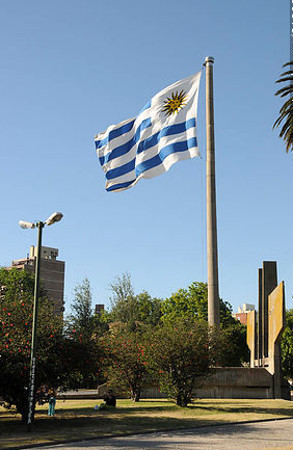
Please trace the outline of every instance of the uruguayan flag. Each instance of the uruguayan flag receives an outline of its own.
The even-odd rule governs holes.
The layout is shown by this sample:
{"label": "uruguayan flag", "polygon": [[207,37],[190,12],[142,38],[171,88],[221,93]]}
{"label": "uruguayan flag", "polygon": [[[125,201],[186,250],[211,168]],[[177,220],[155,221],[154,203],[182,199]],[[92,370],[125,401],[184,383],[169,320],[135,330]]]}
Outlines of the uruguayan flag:
{"label": "uruguayan flag", "polygon": [[177,82],[159,92],[152,99],[140,112],[135,118],[126,120],[117,125],[112,125],[104,132],[98,134],[95,138],[96,148],[100,163],[105,173],[107,191],[120,191],[131,187],[142,178],[151,178],[167,171],[175,162],[199,156],[196,134],[197,101],[201,72]]}

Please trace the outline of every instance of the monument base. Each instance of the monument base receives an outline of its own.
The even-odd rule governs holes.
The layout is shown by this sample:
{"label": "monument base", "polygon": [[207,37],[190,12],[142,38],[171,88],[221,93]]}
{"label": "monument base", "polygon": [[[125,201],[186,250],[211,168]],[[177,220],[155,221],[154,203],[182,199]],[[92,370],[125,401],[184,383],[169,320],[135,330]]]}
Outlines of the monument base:
{"label": "monument base", "polygon": [[[249,368],[238,367],[234,368],[216,368],[211,376],[204,380],[200,388],[196,388],[194,392],[194,397],[198,398],[221,399],[270,399],[281,398],[285,400],[291,400],[290,391],[290,385],[286,380],[282,380],[281,396],[276,396],[274,390],[274,376],[269,373],[267,369],[263,368]],[[160,392],[155,388],[151,388],[142,391],[141,398],[166,398],[167,396]]]}
{"label": "monument base", "polygon": [[195,396],[201,398],[242,398],[268,399],[281,398],[287,400],[291,400],[290,391],[290,385],[286,380],[282,380],[281,396],[276,397],[274,390],[274,376],[269,373],[265,368],[247,368],[237,367],[235,368],[216,368],[214,373],[212,376],[205,380],[201,388],[196,389]]}

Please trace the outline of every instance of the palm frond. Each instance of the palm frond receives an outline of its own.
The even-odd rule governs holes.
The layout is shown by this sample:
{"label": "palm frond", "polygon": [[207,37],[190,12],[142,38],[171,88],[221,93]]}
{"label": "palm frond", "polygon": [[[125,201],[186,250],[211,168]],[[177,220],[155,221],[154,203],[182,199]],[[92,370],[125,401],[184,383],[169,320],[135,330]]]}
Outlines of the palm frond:
{"label": "palm frond", "polygon": [[291,94],[293,90],[292,91],[293,85],[293,84],[292,82],[292,86],[287,86],[282,88],[275,93],[276,97],[278,95],[282,97],[284,97]]}
{"label": "palm frond", "polygon": [[293,80],[293,74],[292,72],[291,76],[287,76],[279,79],[275,82],[277,83],[288,82],[286,81],[292,82]]}
{"label": "palm frond", "polygon": [[282,66],[285,67],[291,65],[293,66],[293,61],[291,61],[286,63]]}
{"label": "palm frond", "polygon": [[276,83],[289,83],[284,86],[277,91],[275,95],[283,98],[289,95],[290,97],[282,106],[279,111],[279,115],[274,124],[273,123],[273,128],[278,127],[282,127],[278,136],[285,141],[286,145],[286,150],[287,154],[290,150],[293,152],[293,61],[283,64],[283,68],[288,66],[292,67],[292,70],[287,71],[280,75],[280,76]]}

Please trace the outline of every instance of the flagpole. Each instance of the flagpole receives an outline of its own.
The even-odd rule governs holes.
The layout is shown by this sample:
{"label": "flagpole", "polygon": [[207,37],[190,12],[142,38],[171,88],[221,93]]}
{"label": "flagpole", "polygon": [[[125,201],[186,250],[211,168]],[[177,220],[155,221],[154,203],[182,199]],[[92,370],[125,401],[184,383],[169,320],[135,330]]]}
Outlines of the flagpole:
{"label": "flagpole", "polygon": [[206,159],[207,157],[206,166],[207,200],[207,258],[208,280],[208,321],[209,325],[219,327],[220,323],[219,308],[218,266],[217,241],[216,195],[215,180],[215,154],[214,131],[214,118],[213,95],[213,70],[214,58],[210,56],[205,58],[206,78]]}

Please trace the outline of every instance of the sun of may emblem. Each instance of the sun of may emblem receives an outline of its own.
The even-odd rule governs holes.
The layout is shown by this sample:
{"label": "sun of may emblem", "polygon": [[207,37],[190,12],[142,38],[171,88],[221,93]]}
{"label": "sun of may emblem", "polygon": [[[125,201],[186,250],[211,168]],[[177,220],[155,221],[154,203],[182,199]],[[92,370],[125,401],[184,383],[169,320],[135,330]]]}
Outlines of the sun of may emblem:
{"label": "sun of may emblem", "polygon": [[186,94],[182,89],[179,94],[177,90],[175,94],[173,91],[171,98],[167,97],[167,100],[164,101],[164,105],[161,112],[165,112],[166,117],[167,116],[171,116],[171,115],[179,112],[186,104],[187,95]]}

